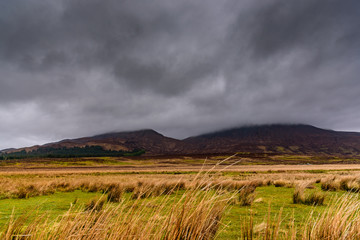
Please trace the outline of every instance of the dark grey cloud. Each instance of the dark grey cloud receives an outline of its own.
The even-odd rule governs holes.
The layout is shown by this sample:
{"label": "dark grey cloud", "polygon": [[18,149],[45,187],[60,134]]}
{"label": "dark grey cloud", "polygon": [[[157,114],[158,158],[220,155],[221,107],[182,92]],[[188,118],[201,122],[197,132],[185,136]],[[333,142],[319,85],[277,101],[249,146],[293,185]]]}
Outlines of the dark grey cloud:
{"label": "dark grey cloud", "polygon": [[[343,53],[343,50],[348,50],[347,45],[344,49],[344,45],[353,44],[359,44],[359,38],[353,35],[357,30],[356,22],[358,19],[360,2],[348,2],[340,5],[338,1],[331,0],[323,2],[321,1],[312,1],[306,0],[304,1],[281,1],[271,2],[260,8],[256,11],[251,20],[254,28],[250,38],[253,45],[254,55],[261,59],[280,53],[291,51],[298,48],[310,49],[315,51],[314,55],[323,53],[328,57]],[[333,48],[331,52],[329,48]],[[349,39],[349,34],[352,35]]]}
{"label": "dark grey cloud", "polygon": [[82,0],[14,0],[0,2],[0,148],[25,145],[116,130],[129,130],[143,128],[154,128],[168,135],[183,137],[203,132],[242,124],[284,122],[308,123],[323,127],[344,130],[360,130],[360,99],[358,95],[360,84],[358,77],[360,73],[360,3],[355,0],[346,1],[278,0],[261,1],[243,0],[183,0],[179,1],[157,0],[152,1]]}

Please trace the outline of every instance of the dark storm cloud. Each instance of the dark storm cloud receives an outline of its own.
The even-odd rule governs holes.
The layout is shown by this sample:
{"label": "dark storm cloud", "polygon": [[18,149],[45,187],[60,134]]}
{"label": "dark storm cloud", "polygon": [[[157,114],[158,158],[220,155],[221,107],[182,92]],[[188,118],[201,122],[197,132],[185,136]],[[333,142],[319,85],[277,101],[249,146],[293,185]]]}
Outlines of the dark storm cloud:
{"label": "dark storm cloud", "polygon": [[244,124],[280,122],[303,122],[329,128],[360,130],[359,122],[360,58],[360,1],[273,0],[265,1],[207,0],[155,1],[79,0],[13,0],[0,2],[0,133],[0,148],[79,136],[114,130],[130,130],[140,128],[153,128],[175,136],[182,137],[210,130]]}
{"label": "dark storm cloud", "polygon": [[360,2],[351,1],[340,5],[338,1],[331,0],[323,2],[321,1],[312,1],[306,0],[304,1],[278,1],[267,4],[256,11],[252,18],[252,22],[254,27],[254,31],[251,35],[251,41],[253,45],[254,55],[259,58],[269,57],[274,54],[289,51],[298,48],[309,48],[326,53],[332,53],[326,49],[329,45],[341,48],[336,50],[347,50],[342,47],[348,44],[359,43],[359,36],[347,37],[357,31],[357,22],[360,11]]}
{"label": "dark storm cloud", "polygon": [[[32,1],[28,3],[17,2],[12,4],[18,7],[9,8],[8,18],[1,21],[0,29],[4,34],[2,49],[2,56],[8,60],[12,60],[22,69],[29,71],[41,72],[48,71],[54,68],[65,68],[64,64],[74,64],[81,69],[92,68],[103,68],[120,82],[126,84],[134,89],[140,89],[147,88],[163,94],[175,94],[189,88],[193,82],[211,74],[214,67],[214,56],[211,56],[215,43],[211,37],[212,32],[203,32],[201,28],[208,21],[212,21],[210,16],[206,16],[202,20],[202,6],[197,6],[189,2],[177,8],[159,1],[120,1],[110,0],[105,2],[97,0],[87,1],[64,1],[58,7],[50,2]],[[203,45],[209,45],[209,51],[205,50]]]}

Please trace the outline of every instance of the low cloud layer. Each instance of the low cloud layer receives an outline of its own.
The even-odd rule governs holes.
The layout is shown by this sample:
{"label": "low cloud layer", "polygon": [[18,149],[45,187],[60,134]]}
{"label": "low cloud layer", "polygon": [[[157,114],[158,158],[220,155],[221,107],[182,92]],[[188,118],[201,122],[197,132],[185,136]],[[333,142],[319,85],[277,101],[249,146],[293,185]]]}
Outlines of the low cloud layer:
{"label": "low cloud layer", "polygon": [[86,136],[106,132],[152,128],[166,135],[179,138],[214,130],[247,124],[278,123],[306,123],[330,129],[360,131],[360,79],[360,31],[358,25],[360,21],[360,1],[271,0],[267,1],[239,0],[182,0],[178,1],[158,0],[150,1],[84,0],[13,0],[0,2],[0,148],[28,146],[67,138]]}

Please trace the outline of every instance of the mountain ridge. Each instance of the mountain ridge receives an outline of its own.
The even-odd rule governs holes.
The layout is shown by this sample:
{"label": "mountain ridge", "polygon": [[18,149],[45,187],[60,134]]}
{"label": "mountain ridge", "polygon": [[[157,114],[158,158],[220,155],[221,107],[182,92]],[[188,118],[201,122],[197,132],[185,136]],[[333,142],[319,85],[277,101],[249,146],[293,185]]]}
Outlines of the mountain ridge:
{"label": "mountain ridge", "polygon": [[280,154],[323,155],[356,156],[360,156],[360,133],[329,130],[305,124],[268,124],[264,125],[255,125],[231,128],[212,132],[186,138],[181,140],[165,136],[152,129],[144,129],[135,131],[117,132],[112,132],[86,137],[71,139],[66,139],[56,142],[17,149],[11,149],[3,152],[7,154],[14,153],[21,151],[28,153],[48,148],[63,149],[93,147],[99,147],[106,151],[132,152],[138,150],[144,150],[146,155],[151,155],[155,156],[164,155],[216,154],[231,154],[239,152],[267,153]]}

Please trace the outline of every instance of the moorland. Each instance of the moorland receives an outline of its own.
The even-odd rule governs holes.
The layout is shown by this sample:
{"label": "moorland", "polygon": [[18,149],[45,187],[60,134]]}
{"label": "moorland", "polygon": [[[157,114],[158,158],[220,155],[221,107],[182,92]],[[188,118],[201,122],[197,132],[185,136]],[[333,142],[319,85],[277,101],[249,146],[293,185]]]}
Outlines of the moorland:
{"label": "moorland", "polygon": [[6,239],[326,239],[355,239],[359,234],[359,211],[358,193],[360,189],[360,164],[271,164],[241,164],[241,158],[234,156],[213,156],[205,160],[187,157],[182,158],[154,159],[134,157],[118,158],[107,157],[72,159],[31,159],[8,160],[2,163],[0,174],[0,214],[1,238]]}
{"label": "moorland", "polygon": [[152,130],[104,134],[91,137],[68,140],[25,148],[2,150],[0,164],[0,239],[182,239],[360,239],[360,134],[326,130],[304,125],[265,125],[267,126],[246,127],[216,132],[179,140],[166,137]]}

